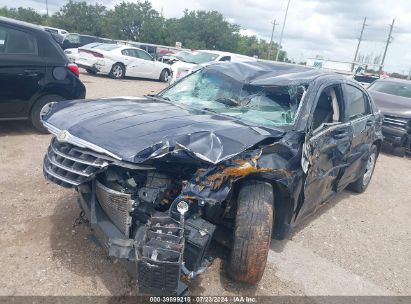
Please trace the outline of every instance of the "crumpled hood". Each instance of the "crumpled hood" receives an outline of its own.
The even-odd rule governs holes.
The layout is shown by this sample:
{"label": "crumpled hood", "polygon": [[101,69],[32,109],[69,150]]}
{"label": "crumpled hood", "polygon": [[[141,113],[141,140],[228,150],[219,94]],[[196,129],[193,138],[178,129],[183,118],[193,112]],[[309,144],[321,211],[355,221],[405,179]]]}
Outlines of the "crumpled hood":
{"label": "crumpled hood", "polygon": [[391,95],[376,91],[371,91],[369,92],[377,106],[383,114],[396,116],[406,118],[411,118],[411,98],[407,98],[399,96]]}
{"label": "crumpled hood", "polygon": [[108,151],[122,160],[136,163],[140,163],[153,158],[160,157],[171,152],[183,150],[189,154],[202,160],[215,164],[232,157],[268,138],[276,139],[283,135],[283,131],[250,126],[233,118],[228,118],[208,112],[199,110],[186,109],[165,101],[148,98],[121,97],[116,98],[93,100],[67,101],[56,104],[46,116],[44,120],[46,127],[53,128],[53,133],[65,131],[76,138]]}

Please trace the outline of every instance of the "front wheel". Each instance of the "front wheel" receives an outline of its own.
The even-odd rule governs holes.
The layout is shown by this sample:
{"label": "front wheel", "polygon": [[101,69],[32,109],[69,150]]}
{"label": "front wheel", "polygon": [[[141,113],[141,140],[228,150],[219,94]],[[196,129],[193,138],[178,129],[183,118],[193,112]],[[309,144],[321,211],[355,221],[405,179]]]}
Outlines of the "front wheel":
{"label": "front wheel", "polygon": [[237,210],[234,230],[233,241],[228,268],[228,275],[236,281],[252,284],[257,284],[262,278],[265,268],[268,255],[273,223],[273,207],[274,197],[272,185],[266,182],[255,180],[250,180],[243,183],[238,196],[237,205]]}
{"label": "front wheel", "polygon": [[358,179],[346,188],[350,190],[357,193],[361,193],[365,191],[367,188],[371,180],[374,170],[376,162],[378,155],[378,150],[377,148],[374,144],[371,149],[371,152],[367,160],[366,168],[364,174]]}
{"label": "front wheel", "polygon": [[113,65],[111,70],[109,74],[110,77],[114,79],[120,79],[124,77],[125,75],[125,67],[121,64],[119,63],[117,63]]}
{"label": "front wheel", "polygon": [[160,79],[160,81],[163,82],[168,82],[169,80],[170,74],[169,70],[165,69],[161,72]]}

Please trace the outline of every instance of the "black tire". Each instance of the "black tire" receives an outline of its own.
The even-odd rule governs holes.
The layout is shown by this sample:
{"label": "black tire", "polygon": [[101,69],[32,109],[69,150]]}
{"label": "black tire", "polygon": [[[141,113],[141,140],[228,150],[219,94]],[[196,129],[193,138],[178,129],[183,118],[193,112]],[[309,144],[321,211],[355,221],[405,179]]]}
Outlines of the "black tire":
{"label": "black tire", "polygon": [[86,68],[86,72],[90,74],[94,74],[93,75],[97,73],[95,70],[87,69]]}
{"label": "black tire", "polygon": [[120,79],[124,78],[125,74],[125,67],[123,64],[119,63],[115,63],[112,67],[111,72],[110,70],[109,76],[114,79]]}
{"label": "black tire", "polygon": [[170,74],[169,70],[165,69],[161,72],[160,79],[160,81],[163,82],[168,82],[169,80]]}
{"label": "black tire", "polygon": [[[374,144],[371,148],[371,151],[367,160],[367,167],[365,171],[361,177],[354,182],[348,185],[347,189],[357,193],[363,193],[367,188],[372,178],[373,173],[375,168],[375,164],[378,156],[378,150],[377,148]],[[370,161],[371,157],[375,157],[374,158],[373,164],[370,165]],[[367,173],[370,173],[369,177],[367,177]]]}
{"label": "black tire", "polygon": [[274,196],[272,185],[266,182],[255,180],[250,180],[243,183],[238,196],[236,219],[234,230],[233,241],[227,272],[230,277],[236,281],[252,284],[257,284],[262,278],[265,268],[270,245],[274,214],[273,209]]}
{"label": "black tire", "polygon": [[41,120],[41,116],[45,113],[41,113],[44,107],[49,104],[54,102],[58,102],[66,99],[62,97],[61,96],[52,94],[54,95],[48,95],[40,97],[34,104],[32,107],[30,114],[30,120],[35,129],[42,133],[48,133],[47,129],[42,125]]}

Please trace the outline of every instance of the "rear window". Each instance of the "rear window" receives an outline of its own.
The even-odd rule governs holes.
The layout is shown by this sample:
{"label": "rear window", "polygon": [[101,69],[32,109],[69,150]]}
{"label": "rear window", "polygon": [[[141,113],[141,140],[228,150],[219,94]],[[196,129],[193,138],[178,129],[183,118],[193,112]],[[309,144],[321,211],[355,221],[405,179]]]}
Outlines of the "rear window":
{"label": "rear window", "polygon": [[0,53],[7,54],[37,54],[37,48],[36,39],[31,35],[25,32],[13,29],[0,26]]}
{"label": "rear window", "polygon": [[99,45],[93,48],[103,50],[105,51],[109,51],[119,48],[119,46],[115,44],[103,44]]}

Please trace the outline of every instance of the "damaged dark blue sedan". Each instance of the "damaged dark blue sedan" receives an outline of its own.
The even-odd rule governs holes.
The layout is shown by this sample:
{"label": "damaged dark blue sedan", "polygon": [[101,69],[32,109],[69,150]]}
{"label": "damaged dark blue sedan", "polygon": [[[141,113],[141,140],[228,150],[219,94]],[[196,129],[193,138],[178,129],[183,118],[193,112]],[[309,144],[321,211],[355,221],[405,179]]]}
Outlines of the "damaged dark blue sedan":
{"label": "damaged dark blue sedan", "polygon": [[44,117],[43,124],[54,135],[44,159],[43,171],[47,179],[61,186],[77,189],[80,206],[100,242],[110,256],[127,260],[135,266],[141,294],[181,294],[184,287],[181,277],[191,278],[205,270],[208,263],[207,250],[212,238],[222,240],[231,250],[226,272],[235,280],[253,284],[258,283],[264,272],[271,238],[282,239],[305,217],[347,187],[356,192],[364,192],[370,182],[381,145],[382,117],[369,94],[358,83],[339,76],[300,66],[257,61],[248,63],[225,63],[208,66],[191,74],[154,96],[71,101],[56,103]]}

